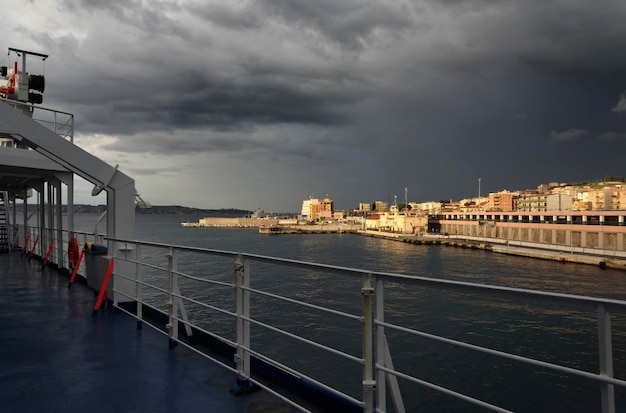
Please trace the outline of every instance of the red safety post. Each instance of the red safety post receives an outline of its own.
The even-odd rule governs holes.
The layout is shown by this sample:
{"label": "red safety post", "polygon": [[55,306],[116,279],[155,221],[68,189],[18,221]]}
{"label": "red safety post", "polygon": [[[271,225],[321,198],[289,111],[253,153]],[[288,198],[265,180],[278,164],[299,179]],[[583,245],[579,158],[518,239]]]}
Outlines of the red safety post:
{"label": "red safety post", "polygon": [[45,267],[47,265],[49,258],[50,255],[53,248],[54,242],[54,240],[51,240],[51,241],[44,260],[42,266],[43,267]]}
{"label": "red safety post", "polygon": [[32,257],[34,253],[36,247],[39,240],[39,236],[38,235],[35,239],[34,243],[30,252],[28,260],[29,258],[29,261]]}
{"label": "red safety post", "polygon": [[27,234],[24,245],[21,252],[21,255],[24,255],[27,249],[27,246],[30,239],[30,234]]}
{"label": "red safety post", "polygon": [[114,265],[114,260],[115,259],[111,258],[108,267],[107,272],[104,279],[93,311],[92,316],[96,316],[97,312],[100,308],[105,297],[107,297],[107,289],[108,283],[112,273]]}
{"label": "red safety post", "polygon": [[80,265],[85,253],[83,248],[75,265],[74,266],[72,274],[70,280],[68,284],[68,288],[70,288],[74,281],[78,271]]}

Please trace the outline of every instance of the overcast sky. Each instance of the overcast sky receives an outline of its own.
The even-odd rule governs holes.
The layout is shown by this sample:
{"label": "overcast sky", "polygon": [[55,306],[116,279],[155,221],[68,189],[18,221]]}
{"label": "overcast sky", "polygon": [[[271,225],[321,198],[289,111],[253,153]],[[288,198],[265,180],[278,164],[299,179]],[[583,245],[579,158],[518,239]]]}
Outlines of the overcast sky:
{"label": "overcast sky", "polygon": [[[29,60],[29,73],[46,75],[44,105],[75,114],[75,143],[134,177],[139,194],[151,204],[219,208],[263,209],[276,212],[299,211],[303,198],[331,196],[337,209],[354,208],[361,202],[404,200],[404,187],[411,202],[477,197],[481,177],[481,193],[532,188],[542,183],[600,180],[606,175],[626,175],[626,1],[552,0],[437,0],[425,1],[375,0],[253,0],[247,1],[29,0],[4,9],[0,35],[5,48],[13,47],[50,54],[46,61]],[[99,203],[77,194],[76,202]],[[14,54],[1,61],[8,66]]]}

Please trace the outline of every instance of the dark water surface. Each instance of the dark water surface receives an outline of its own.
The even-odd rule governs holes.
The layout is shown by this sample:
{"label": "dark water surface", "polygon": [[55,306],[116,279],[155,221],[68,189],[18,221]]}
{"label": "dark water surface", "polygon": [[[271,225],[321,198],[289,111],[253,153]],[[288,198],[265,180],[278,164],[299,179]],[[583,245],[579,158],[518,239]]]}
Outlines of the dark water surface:
{"label": "dark water surface", "polygon": [[[443,246],[421,246],[348,234],[323,234],[261,235],[254,229],[182,228],[180,222],[196,222],[201,216],[137,215],[136,239],[172,244],[258,254],[370,270],[564,293],[626,300],[626,272],[600,269],[594,266],[539,260]],[[445,293],[425,288],[408,289],[404,286],[387,283],[385,287],[385,320],[434,334],[546,361],[598,372],[597,313],[534,302],[505,300],[488,296]],[[600,412],[599,386],[595,383],[497,358],[394,332],[386,331],[395,369],[416,375],[425,380],[519,412]],[[294,272],[290,270],[256,265],[253,271],[253,283],[260,283],[277,293],[359,314],[361,301],[359,278],[334,278],[311,271]],[[331,342],[347,352],[360,356],[361,333],[358,327],[345,320],[329,321],[326,316],[307,311],[297,314],[279,304],[265,305],[253,310],[255,316],[271,318],[273,323],[282,323],[285,329],[319,342]],[[279,360],[299,359],[299,368],[359,398],[361,368],[339,359],[321,362],[315,349],[302,350],[298,344],[275,346],[277,337],[266,332],[253,333],[254,344]],[[478,412],[483,410],[416,385],[400,382],[408,412]],[[615,377],[626,377],[626,321],[623,316],[614,315],[612,321]],[[76,215],[77,230],[92,231],[97,215]],[[626,393],[617,388],[619,411],[626,411]],[[221,328],[211,323],[207,316],[207,325],[214,329]],[[226,326],[224,334],[234,334]],[[224,268],[232,268],[232,263],[226,262]]]}

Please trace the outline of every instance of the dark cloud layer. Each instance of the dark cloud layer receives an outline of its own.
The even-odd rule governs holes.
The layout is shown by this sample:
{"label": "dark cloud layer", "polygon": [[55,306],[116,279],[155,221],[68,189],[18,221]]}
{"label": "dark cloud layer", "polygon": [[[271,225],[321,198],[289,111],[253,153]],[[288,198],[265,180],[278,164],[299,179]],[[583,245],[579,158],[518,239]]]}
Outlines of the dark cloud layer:
{"label": "dark cloud layer", "polygon": [[[222,154],[273,171],[285,190],[284,200],[304,194],[333,194],[344,207],[386,196],[409,185],[417,201],[475,196],[476,179],[481,176],[484,191],[532,187],[543,182],[602,178],[606,175],[626,175],[621,156],[626,148],[626,25],[626,7],[618,1],[491,1],[477,0],[366,2],[356,0],[176,2],[113,1],[109,2],[65,0],[44,28],[21,24],[16,33],[52,56],[47,67],[49,101],[75,114],[80,133],[114,135],[120,140],[107,143],[103,149],[160,156],[190,156]],[[49,28],[58,19],[59,31]],[[75,26],[62,18],[68,15]]]}

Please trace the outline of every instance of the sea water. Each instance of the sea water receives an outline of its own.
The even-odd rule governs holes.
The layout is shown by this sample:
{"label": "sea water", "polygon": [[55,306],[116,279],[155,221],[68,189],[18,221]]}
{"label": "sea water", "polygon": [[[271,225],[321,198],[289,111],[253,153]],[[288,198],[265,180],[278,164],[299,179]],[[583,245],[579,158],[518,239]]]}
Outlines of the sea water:
{"label": "sea water", "polygon": [[[184,228],[180,222],[196,222],[201,216],[141,215],[136,216],[136,238],[142,240],[263,255],[370,270],[571,294],[626,300],[626,272],[602,269],[592,266],[511,256],[484,251],[432,245],[416,245],[350,234],[307,234],[261,235],[256,229],[236,228]],[[417,329],[476,344],[546,361],[597,372],[598,360],[596,315],[533,302],[512,302],[491,297],[444,294],[427,289],[409,290],[391,284],[386,289],[386,322],[398,321]],[[423,339],[409,341],[406,336],[389,332],[390,348],[396,369],[410,372],[424,379],[515,411],[524,412],[594,412],[600,409],[599,386],[595,383],[477,353],[473,353]],[[345,305],[349,311],[351,300],[359,304],[358,284],[348,280],[329,279],[314,273],[305,273],[295,281],[286,272],[268,275],[255,274],[267,284],[275,283],[277,289],[296,298],[305,298],[322,303]],[[312,314],[290,317],[276,307],[265,316],[283,320],[292,331],[312,334],[316,341],[335,340],[333,344],[346,349],[360,346],[358,334],[345,334],[339,324],[320,323]],[[252,338],[278,358],[298,358],[302,369],[314,376],[322,376],[338,366],[339,373],[328,373],[331,385],[342,386],[349,375],[360,375],[359,368],[343,366],[339,361],[320,365],[312,354],[299,352],[296,346],[277,349],[269,336],[261,334]],[[478,412],[483,410],[416,385],[400,384],[408,411],[439,412]],[[612,320],[615,377],[626,377],[626,320],[617,314]],[[92,231],[98,216],[78,214],[75,218],[77,230]],[[616,389],[618,410],[626,408],[624,390]],[[361,383],[356,379],[344,391],[358,395]]]}

